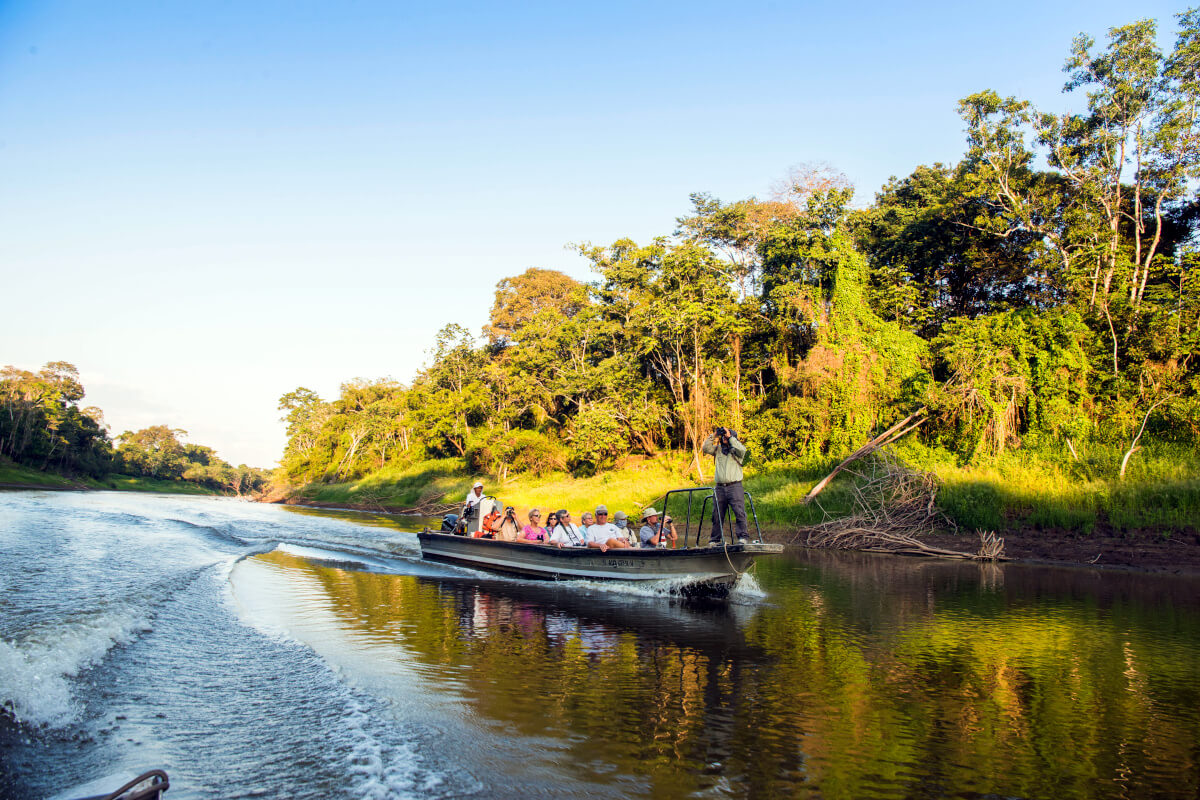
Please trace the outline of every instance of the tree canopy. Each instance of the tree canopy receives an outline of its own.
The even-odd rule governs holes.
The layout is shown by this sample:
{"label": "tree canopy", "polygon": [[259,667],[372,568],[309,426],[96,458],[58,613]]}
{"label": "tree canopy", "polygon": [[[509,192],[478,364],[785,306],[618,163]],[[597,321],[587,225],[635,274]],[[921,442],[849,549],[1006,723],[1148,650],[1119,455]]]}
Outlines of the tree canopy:
{"label": "tree canopy", "polygon": [[86,395],[76,367],[66,361],[49,362],[36,373],[8,366],[0,370],[0,456],[41,470],[100,479],[115,473],[165,480],[180,480],[239,495],[263,488],[268,477],[264,471],[242,465],[234,467],[219,458],[211,448],[182,441],[187,432],[160,424],[134,432],[126,431],[117,437],[118,446],[114,449],[102,411],[94,407],[78,407]]}

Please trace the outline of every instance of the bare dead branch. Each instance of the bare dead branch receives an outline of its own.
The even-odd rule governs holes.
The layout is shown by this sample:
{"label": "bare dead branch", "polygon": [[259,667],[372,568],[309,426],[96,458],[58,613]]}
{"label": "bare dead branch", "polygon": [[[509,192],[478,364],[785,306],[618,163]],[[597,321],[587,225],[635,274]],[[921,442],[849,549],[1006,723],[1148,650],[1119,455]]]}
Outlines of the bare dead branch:
{"label": "bare dead branch", "polygon": [[870,440],[844,460],[828,475],[812,488],[802,501],[806,505],[821,492],[835,476],[849,464],[897,440],[918,427],[926,420],[926,408],[922,407],[878,436]]}
{"label": "bare dead branch", "polygon": [[933,474],[909,468],[884,449],[863,463],[869,465],[853,488],[853,511],[849,516],[826,520],[818,525],[796,531],[791,542],[814,547],[857,550],[980,560],[1000,560],[1004,558],[1004,540],[993,532],[979,532],[981,546],[974,554],[932,546],[917,538],[938,527],[955,528],[954,523],[936,511],[935,502],[939,484]]}

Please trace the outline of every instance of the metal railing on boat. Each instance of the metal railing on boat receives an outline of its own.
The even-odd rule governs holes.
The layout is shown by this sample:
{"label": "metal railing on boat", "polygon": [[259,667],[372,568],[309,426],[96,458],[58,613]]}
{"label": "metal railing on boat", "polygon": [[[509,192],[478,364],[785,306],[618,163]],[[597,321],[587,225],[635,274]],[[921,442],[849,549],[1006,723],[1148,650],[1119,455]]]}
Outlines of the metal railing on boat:
{"label": "metal railing on boat", "polygon": [[[683,547],[701,546],[705,519],[709,520],[710,540],[713,526],[712,513],[705,515],[711,500],[715,511],[716,502],[715,489],[711,486],[669,490],[663,497],[663,507],[659,520],[657,533],[661,535],[664,528],[672,495],[687,495],[687,503],[685,529],[682,538]],[[704,493],[696,530],[695,545],[688,545],[690,532],[694,499],[697,492]],[[745,499],[748,500],[757,542],[762,543],[763,541],[752,494],[745,490]],[[726,508],[724,519],[725,524],[721,532],[722,542],[727,531],[731,541],[736,541],[734,527],[734,516],[731,509]],[[707,546],[709,542],[704,542],[703,546]]]}

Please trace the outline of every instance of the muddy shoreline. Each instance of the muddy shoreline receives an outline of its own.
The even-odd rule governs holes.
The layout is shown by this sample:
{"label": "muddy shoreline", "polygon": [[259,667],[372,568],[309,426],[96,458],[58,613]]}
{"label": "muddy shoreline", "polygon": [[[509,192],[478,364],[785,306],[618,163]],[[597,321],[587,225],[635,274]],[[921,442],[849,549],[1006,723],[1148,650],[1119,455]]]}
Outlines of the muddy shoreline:
{"label": "muddy shoreline", "polygon": [[[1124,535],[1113,532],[1098,532],[1088,535],[1066,532],[1029,530],[1004,533],[1005,560],[1010,562],[1059,566],[1074,566],[1200,577],[1200,533],[1195,530],[1165,534],[1155,532]],[[979,545],[978,539],[972,534],[931,533],[919,538],[930,546],[969,553],[975,552]],[[764,531],[764,539],[794,547],[804,547],[796,542],[797,532]],[[926,558],[926,556],[907,556],[913,558]]]}

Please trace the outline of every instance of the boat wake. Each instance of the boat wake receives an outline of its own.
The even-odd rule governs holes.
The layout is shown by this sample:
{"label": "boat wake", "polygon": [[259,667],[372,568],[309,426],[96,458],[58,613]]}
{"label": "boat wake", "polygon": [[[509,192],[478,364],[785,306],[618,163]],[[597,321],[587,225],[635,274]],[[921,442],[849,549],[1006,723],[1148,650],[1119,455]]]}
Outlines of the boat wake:
{"label": "boat wake", "polygon": [[0,707],[5,709],[20,723],[34,727],[61,728],[79,720],[81,705],[73,690],[73,679],[82,671],[100,662],[113,647],[130,643],[139,635],[153,630],[150,617],[145,610],[125,603],[95,614],[78,617],[47,630],[35,633],[21,642],[0,640],[0,675],[5,676],[0,686]]}

